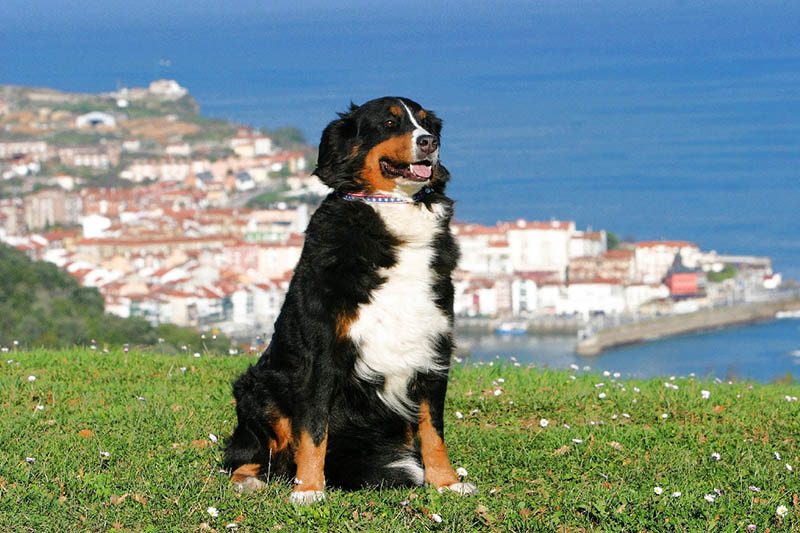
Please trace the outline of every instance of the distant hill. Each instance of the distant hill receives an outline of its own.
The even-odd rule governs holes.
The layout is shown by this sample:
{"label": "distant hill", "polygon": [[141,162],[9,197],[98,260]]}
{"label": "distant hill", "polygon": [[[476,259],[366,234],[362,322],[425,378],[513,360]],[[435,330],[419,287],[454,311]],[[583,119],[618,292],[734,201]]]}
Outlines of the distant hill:
{"label": "distant hill", "polygon": [[230,346],[230,341],[224,337],[202,339],[197,331],[170,325],[152,326],[142,318],[124,318],[104,313],[104,300],[95,288],[81,286],[65,272],[48,262],[32,261],[22,252],[0,244],[0,345],[5,346],[17,341],[23,346],[65,347],[90,344],[94,340],[100,345],[156,345],[166,352],[178,352],[184,345],[196,351],[202,351],[204,343],[209,350],[225,353]]}

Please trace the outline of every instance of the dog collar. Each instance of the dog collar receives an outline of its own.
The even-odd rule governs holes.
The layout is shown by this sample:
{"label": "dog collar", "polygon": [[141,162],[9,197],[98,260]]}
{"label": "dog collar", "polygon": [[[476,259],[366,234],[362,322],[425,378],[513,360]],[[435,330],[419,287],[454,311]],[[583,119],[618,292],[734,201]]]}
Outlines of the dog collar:
{"label": "dog collar", "polygon": [[375,194],[369,195],[363,192],[353,193],[340,193],[340,197],[344,199],[353,201],[358,200],[370,203],[401,203],[406,204],[420,202],[424,197],[433,192],[433,189],[429,187],[425,187],[419,191],[410,199],[406,199],[380,194]]}

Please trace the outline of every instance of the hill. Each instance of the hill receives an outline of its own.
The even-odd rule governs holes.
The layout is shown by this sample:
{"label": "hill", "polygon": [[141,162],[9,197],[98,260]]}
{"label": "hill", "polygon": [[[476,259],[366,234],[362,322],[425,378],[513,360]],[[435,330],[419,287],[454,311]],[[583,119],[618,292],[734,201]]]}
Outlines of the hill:
{"label": "hill", "polygon": [[99,344],[101,348],[106,344],[119,346],[125,343],[142,346],[157,345],[162,352],[177,352],[184,346],[198,348],[202,346],[219,351],[227,350],[231,342],[223,337],[202,339],[201,334],[192,330],[168,325],[152,327],[142,318],[124,318],[104,313],[104,301],[98,290],[90,287],[82,287],[66,272],[47,262],[30,260],[24,253],[0,243],[0,346],[16,343],[24,347],[40,346],[67,347],[78,345]]}
{"label": "hill", "polygon": [[0,369],[0,406],[3,410],[0,465],[0,529],[11,531],[93,531],[115,529],[142,531],[604,531],[747,531],[751,523],[758,531],[796,531],[800,526],[798,437],[800,429],[798,386],[713,382],[684,378],[642,381],[606,376],[514,367],[510,365],[458,366],[452,370],[446,409],[446,430],[452,464],[465,468],[481,494],[467,499],[425,488],[347,492],[329,489],[327,503],[299,510],[288,503],[289,483],[272,479],[265,492],[236,495],[221,467],[223,437],[231,434],[236,418],[229,384],[254,358],[220,357],[206,351],[199,358],[184,354],[171,356],[113,349],[108,354],[79,350],[8,352]]}

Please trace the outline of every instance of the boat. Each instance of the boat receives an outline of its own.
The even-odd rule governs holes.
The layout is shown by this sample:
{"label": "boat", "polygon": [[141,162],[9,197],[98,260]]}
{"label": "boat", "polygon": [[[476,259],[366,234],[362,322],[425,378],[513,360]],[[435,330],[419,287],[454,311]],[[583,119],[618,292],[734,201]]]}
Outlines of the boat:
{"label": "boat", "polygon": [[788,310],[786,311],[778,311],[775,316],[779,319],[790,318],[800,318],[800,310]]}
{"label": "boat", "polygon": [[496,326],[494,330],[495,335],[506,335],[521,336],[527,334],[527,324],[520,322],[504,322]]}

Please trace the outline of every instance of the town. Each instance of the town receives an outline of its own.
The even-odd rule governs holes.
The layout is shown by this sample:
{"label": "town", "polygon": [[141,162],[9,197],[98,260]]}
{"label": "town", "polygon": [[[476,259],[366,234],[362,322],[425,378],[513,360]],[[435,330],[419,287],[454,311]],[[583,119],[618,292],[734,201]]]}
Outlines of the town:
{"label": "town", "polygon": [[[314,149],[286,131],[273,133],[200,117],[188,91],[173,80],[156,80],[146,88],[123,88],[99,95],[78,95],[46,89],[0,87],[0,241],[24,251],[32,259],[50,261],[86,286],[96,287],[104,297],[106,312],[125,317],[142,317],[154,325],[166,323],[220,332],[247,343],[270,334],[303,245],[303,232],[315,206],[328,191],[312,174]],[[598,317],[620,319],[687,313],[709,307],[770,298],[784,283],[767,257],[717,254],[686,240],[621,241],[605,230],[580,229],[570,220],[531,221],[522,219],[489,226],[459,221],[452,225],[462,253],[455,279],[455,312],[461,324],[474,320],[568,319],[578,326]]]}

